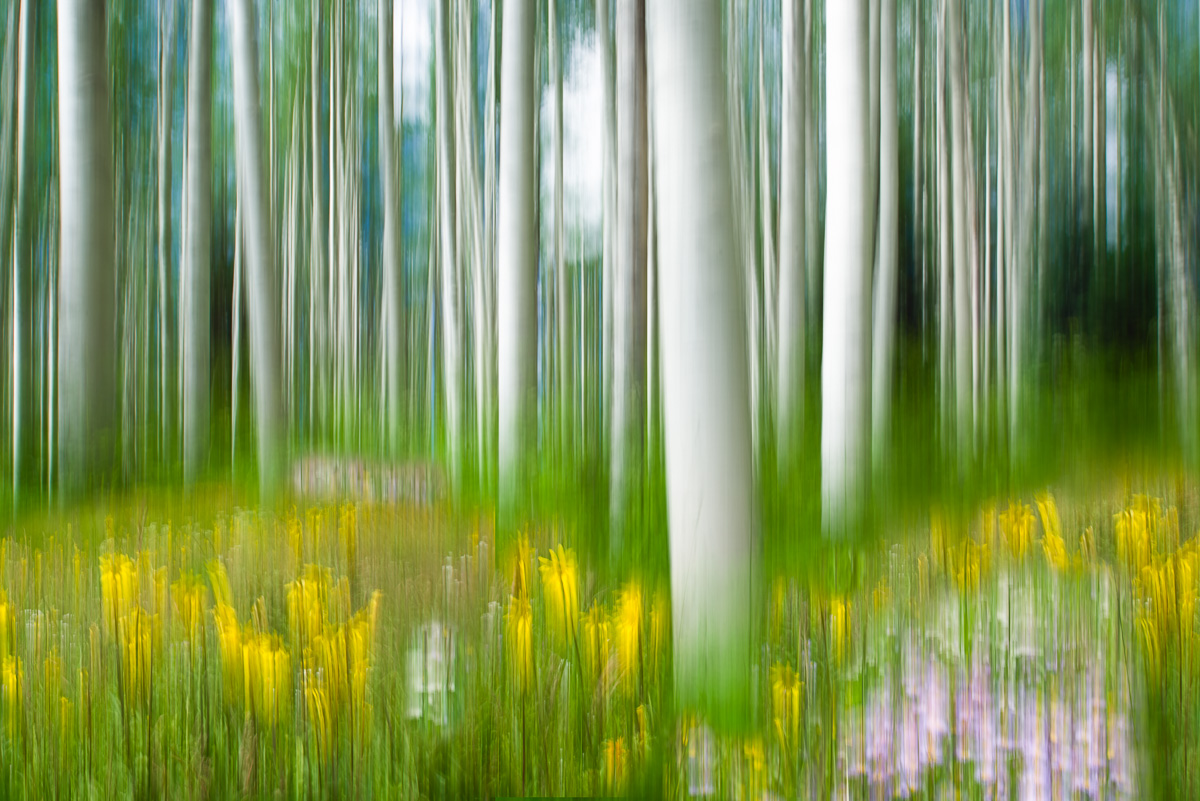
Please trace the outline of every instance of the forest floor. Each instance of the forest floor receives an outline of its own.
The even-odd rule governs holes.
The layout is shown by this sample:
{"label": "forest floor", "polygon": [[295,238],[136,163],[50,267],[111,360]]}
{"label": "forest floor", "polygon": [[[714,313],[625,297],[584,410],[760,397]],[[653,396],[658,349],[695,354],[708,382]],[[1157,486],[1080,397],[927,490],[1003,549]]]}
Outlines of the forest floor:
{"label": "forest floor", "polygon": [[[142,492],[24,518],[0,544],[0,789],[6,797],[258,797],[461,798],[506,795],[604,795],[729,797],[1136,798],[1152,793],[1191,797],[1200,787],[1195,746],[1200,650],[1196,606],[1199,554],[1196,482],[1181,478],[1146,485],[1130,478],[999,500],[957,517],[934,509],[920,524],[865,545],[826,545],[814,551],[822,565],[803,576],[767,572],[762,587],[749,728],[722,732],[671,703],[670,599],[663,577],[590,565],[569,521],[538,522],[498,542],[490,514],[451,509],[435,469],[316,461],[296,471],[295,496],[268,509],[252,507],[230,486],[212,486],[188,495]],[[349,475],[372,488],[354,496]],[[389,479],[404,491],[381,492]]]}

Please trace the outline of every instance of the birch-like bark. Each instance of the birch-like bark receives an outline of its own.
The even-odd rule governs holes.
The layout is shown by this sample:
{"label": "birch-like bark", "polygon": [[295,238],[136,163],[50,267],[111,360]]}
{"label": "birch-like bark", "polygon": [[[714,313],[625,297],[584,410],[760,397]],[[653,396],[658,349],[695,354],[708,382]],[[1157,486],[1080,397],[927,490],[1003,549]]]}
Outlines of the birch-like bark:
{"label": "birch-like bark", "polygon": [[[1094,0],[1082,0],[1082,122],[1083,154],[1082,158],[1083,196],[1082,200],[1085,219],[1084,229],[1087,237],[1093,237],[1095,221],[1092,217],[1094,188],[1092,166],[1094,138],[1093,112],[1095,96],[1094,89],[1095,74],[1094,65],[1095,43],[1094,20]],[[1094,252],[1088,255],[1095,256]]]}
{"label": "birch-like bark", "polygon": [[184,244],[182,308],[183,320],[184,481],[188,484],[194,483],[207,458],[209,440],[211,244],[211,180],[212,166],[211,141],[212,4],[210,0],[195,0],[192,5],[189,38],[188,116],[187,139],[187,195],[185,208],[188,219]]}
{"label": "birch-like bark", "polygon": [[16,81],[15,192],[13,203],[12,270],[11,282],[12,306],[11,358],[12,406],[12,474],[14,503],[20,503],[22,488],[33,484],[33,457],[37,436],[33,423],[33,255],[30,225],[31,220],[30,169],[33,159],[29,157],[32,104],[34,100],[32,10],[29,0],[20,0],[17,42],[12,46],[19,51]]}
{"label": "birch-like bark", "polygon": [[377,29],[378,51],[378,96],[379,156],[384,208],[382,264],[383,303],[386,325],[383,330],[385,393],[385,428],[389,450],[394,454],[399,452],[405,405],[403,385],[405,374],[404,321],[401,244],[402,226],[399,210],[399,160],[395,156],[396,137],[393,98],[394,74],[392,51],[392,0],[379,0]]}
{"label": "birch-like bark", "polygon": [[600,404],[602,429],[606,432],[610,431],[613,377],[614,316],[613,312],[616,277],[616,177],[617,151],[614,44],[609,25],[610,5],[609,0],[596,0],[596,21],[600,52],[603,114],[602,233],[602,275],[601,282],[602,304],[602,333],[600,345],[602,369],[601,400]]}
{"label": "birch-like bark", "polygon": [[880,0],[880,70],[878,236],[876,246],[876,262],[872,359],[872,445],[875,462],[885,453],[889,433],[898,287],[898,274],[899,130],[898,103],[896,0]]}
{"label": "birch-like bark", "polygon": [[842,536],[863,518],[868,501],[870,456],[871,286],[870,278],[873,234],[868,210],[871,200],[870,138],[869,15],[867,0],[849,0],[826,7],[827,159],[830,180],[827,192],[825,251],[824,324],[822,363],[822,515],[827,536]]}
{"label": "birch-like bark", "polygon": [[613,529],[611,545],[615,553],[620,551],[622,519],[634,490],[642,484],[645,430],[646,230],[647,181],[646,176],[646,93],[645,0],[617,0],[616,21],[617,63],[617,134],[618,140],[616,284],[614,298],[614,360],[611,443],[610,519]]}
{"label": "birch-like bark", "polygon": [[970,272],[970,253],[968,237],[969,216],[967,190],[968,171],[972,168],[967,157],[967,116],[969,112],[964,75],[963,34],[961,0],[949,0],[947,9],[948,59],[947,69],[950,83],[951,106],[949,115],[951,162],[953,177],[953,241],[955,352],[955,389],[957,446],[962,456],[966,455],[973,440],[973,387]]}
{"label": "birch-like bark", "polygon": [[953,313],[951,296],[953,283],[951,238],[952,226],[950,195],[950,160],[948,135],[946,121],[946,44],[947,0],[941,0],[938,15],[936,51],[935,105],[937,196],[938,262],[939,390],[941,419],[943,423],[943,436],[948,443],[951,438],[949,423],[952,411],[953,341]]}
{"label": "birch-like bark", "polygon": [[106,4],[103,0],[59,0],[57,10],[58,46],[59,177],[61,210],[61,254],[58,302],[59,340],[59,487],[67,495],[104,476],[116,445],[114,434],[116,396],[114,227],[113,170],[105,52]]}
{"label": "birch-like bark", "polygon": [[536,389],[536,310],[537,252],[536,248],[534,158],[535,114],[534,48],[536,9],[533,0],[506,0],[503,7],[501,74],[500,147],[497,231],[498,285],[497,312],[498,346],[498,454],[502,512],[507,515],[515,505],[520,458],[531,432],[533,405]]}
{"label": "birch-like bark", "polygon": [[654,0],[653,35],[655,166],[657,173],[663,385],[676,699],[679,708],[694,709],[717,725],[749,708],[752,664],[751,633],[755,581],[758,576],[756,521],[752,476],[742,275],[732,223],[732,190],[719,6],[717,0]]}
{"label": "birch-like bark", "polygon": [[553,109],[552,142],[554,162],[554,189],[553,238],[555,274],[556,310],[558,401],[558,420],[564,453],[570,453],[572,438],[571,394],[573,385],[571,351],[569,278],[563,238],[563,103],[562,49],[557,14],[558,0],[547,0],[548,18],[550,81],[553,93]]}
{"label": "birch-like bark", "polygon": [[257,60],[256,28],[251,0],[229,0],[228,10],[233,72],[234,105],[239,189],[246,201],[243,206],[246,244],[247,296],[250,307],[249,328],[257,437],[260,490],[268,497],[279,488],[286,471],[286,414],[281,395],[279,310],[270,195],[266,182],[260,114]]}
{"label": "birch-like bark", "polygon": [[803,122],[805,171],[804,182],[804,196],[806,287],[806,332],[813,334],[814,341],[819,343],[819,328],[821,309],[822,266],[820,257],[819,198],[819,172],[818,125],[820,118],[819,96],[822,85],[815,19],[817,5],[811,0],[804,0],[805,16],[804,43],[804,56],[807,68]]}
{"label": "birch-like bark", "polygon": [[804,36],[807,22],[803,10],[797,3],[785,2],[782,6],[782,39],[781,46],[782,80],[780,129],[779,312],[776,415],[777,423],[777,459],[781,472],[789,466],[803,426],[805,379],[806,246],[807,242],[805,195],[807,172],[805,146],[808,86],[807,49]]}
{"label": "birch-like bark", "polygon": [[158,339],[157,343],[158,367],[159,457],[163,459],[172,452],[170,422],[174,415],[175,406],[171,391],[173,371],[171,367],[170,282],[174,274],[171,268],[171,254],[172,124],[175,23],[174,3],[163,3],[159,11],[159,44],[157,124],[157,183]]}

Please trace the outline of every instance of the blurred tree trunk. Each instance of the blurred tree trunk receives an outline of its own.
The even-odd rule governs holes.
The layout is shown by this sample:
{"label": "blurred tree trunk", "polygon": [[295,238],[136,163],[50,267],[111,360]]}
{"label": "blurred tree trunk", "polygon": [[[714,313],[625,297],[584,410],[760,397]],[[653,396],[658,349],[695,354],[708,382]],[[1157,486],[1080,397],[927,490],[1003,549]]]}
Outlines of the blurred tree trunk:
{"label": "blurred tree trunk", "polygon": [[614,47],[609,24],[609,0],[596,0],[596,21],[600,52],[601,68],[603,131],[602,219],[601,322],[601,361],[600,426],[606,437],[610,429],[613,379],[614,311],[613,299],[616,280],[616,171],[617,150]]}
{"label": "blurred tree trunk", "polygon": [[[1095,45],[1094,16],[1094,0],[1082,0],[1082,121],[1083,155],[1082,159],[1084,228],[1087,243],[1094,244],[1093,194],[1094,190],[1093,176],[1094,126],[1093,108],[1095,99],[1094,82],[1096,78],[1094,66]],[[1089,246],[1089,257],[1094,258],[1096,253]]]}
{"label": "blurred tree trunk", "polygon": [[745,714],[750,707],[752,650],[751,633],[758,566],[748,401],[744,291],[734,232],[727,110],[722,56],[721,15],[717,0],[655,0],[652,29],[658,207],[663,388],[670,549],[676,703],[680,708],[695,710],[719,726]]}
{"label": "blurred tree trunk", "polygon": [[31,167],[34,161],[29,151],[36,146],[30,137],[35,87],[35,65],[33,59],[33,10],[28,0],[20,0],[17,40],[10,49],[17,50],[15,160],[15,196],[13,202],[12,271],[11,283],[12,301],[12,411],[13,495],[14,503],[20,503],[23,488],[32,484],[35,477],[33,467],[37,435],[33,423],[33,280],[34,266],[31,230],[32,206]]}
{"label": "blurred tree trunk", "polygon": [[951,167],[953,183],[953,233],[955,390],[957,447],[961,456],[968,454],[973,439],[973,406],[972,349],[969,227],[971,223],[968,206],[967,185],[969,172],[972,168],[967,154],[967,119],[969,111],[965,82],[964,37],[960,0],[948,0],[946,24],[948,36],[948,63],[951,103],[949,118]]}
{"label": "blurred tree trunk", "polygon": [[533,0],[505,0],[503,9],[501,67],[500,149],[497,224],[498,293],[497,314],[498,346],[498,448],[501,507],[506,516],[515,505],[522,454],[528,443],[536,394],[537,296],[537,254],[535,216],[536,193],[534,147],[536,111],[534,65],[534,48],[536,9]]}
{"label": "blurred tree trunk", "polygon": [[782,6],[782,42],[781,46],[782,78],[780,136],[779,264],[777,394],[776,408],[777,460],[782,475],[791,465],[803,426],[805,379],[806,271],[806,251],[807,241],[805,196],[807,172],[805,139],[808,121],[808,66],[805,33],[808,22],[799,3],[785,2]]}
{"label": "blurred tree trunk", "polygon": [[385,378],[385,431],[388,451],[394,455],[399,452],[404,416],[405,353],[402,258],[402,221],[400,215],[400,181],[401,159],[396,157],[395,115],[393,101],[394,69],[392,53],[392,0],[379,0],[377,29],[378,53],[378,92],[379,158],[383,197],[382,304],[385,323],[383,330],[383,371]]}
{"label": "blurred tree trunk", "polygon": [[822,524],[828,535],[839,536],[852,529],[864,514],[868,497],[870,452],[870,375],[871,279],[873,229],[869,227],[871,198],[870,137],[869,24],[867,0],[849,0],[826,7],[827,161],[830,179],[827,194],[822,370]]}
{"label": "blurred tree trunk", "polygon": [[616,278],[614,300],[614,367],[612,407],[610,517],[613,554],[621,551],[623,520],[631,501],[639,497],[644,470],[646,359],[646,220],[647,190],[645,0],[617,0],[617,130],[618,142]]}
{"label": "blurred tree trunk", "polygon": [[441,295],[441,347],[444,373],[443,390],[447,444],[446,458],[452,486],[457,490],[460,486],[462,413],[461,334],[459,310],[459,267],[456,237],[456,211],[454,202],[455,148],[452,112],[451,39],[448,0],[435,0],[435,11],[437,38],[434,50],[436,78],[437,169],[441,188],[438,225],[440,233]]}
{"label": "blurred tree trunk", "polygon": [[881,32],[879,65],[880,77],[879,189],[874,308],[874,340],[872,350],[872,445],[875,462],[885,453],[889,436],[898,288],[898,247],[899,155],[898,80],[896,50],[897,43],[896,0],[881,0],[879,28]]}
{"label": "blurred tree trunk", "polygon": [[951,242],[952,224],[950,190],[950,159],[947,120],[946,72],[947,0],[940,0],[937,25],[935,97],[935,138],[937,185],[938,274],[939,382],[939,416],[943,425],[942,434],[945,442],[949,443],[952,439],[949,426],[953,407],[953,314],[952,305],[953,267]]}
{"label": "blurred tree trunk", "polygon": [[163,469],[173,458],[171,421],[175,413],[176,405],[172,396],[171,337],[170,286],[174,273],[171,267],[171,227],[173,84],[174,69],[175,13],[174,3],[162,3],[159,9],[157,135],[157,194],[158,330],[156,347],[158,358],[159,467]]}
{"label": "blurred tree trunk", "polygon": [[183,395],[183,454],[185,483],[192,484],[203,468],[208,451],[210,380],[211,205],[212,21],[211,0],[196,0],[192,3],[188,53],[189,62],[186,167],[187,174],[186,215],[181,302],[183,325],[184,390]]}
{"label": "blurred tree trunk", "polygon": [[232,58],[238,183],[246,201],[243,208],[246,239],[247,273],[247,295],[250,306],[249,326],[258,449],[259,480],[262,491],[269,496],[280,486],[286,469],[286,411],[281,397],[279,308],[272,223],[273,216],[264,166],[257,64],[256,24],[251,0],[228,0],[229,25]]}
{"label": "blurred tree trunk", "polygon": [[106,3],[102,0],[59,0],[57,9],[58,39],[59,159],[61,218],[61,254],[59,293],[59,485],[67,495],[102,477],[112,464],[116,402],[115,303],[113,169],[105,55]]}

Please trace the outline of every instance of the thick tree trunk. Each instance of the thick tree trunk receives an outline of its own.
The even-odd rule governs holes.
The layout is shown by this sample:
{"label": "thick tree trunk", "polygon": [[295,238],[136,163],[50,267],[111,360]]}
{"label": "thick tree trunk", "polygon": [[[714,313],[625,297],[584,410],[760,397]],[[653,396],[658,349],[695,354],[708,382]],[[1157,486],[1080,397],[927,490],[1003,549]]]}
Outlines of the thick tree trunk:
{"label": "thick tree trunk", "polygon": [[246,201],[243,207],[246,241],[247,273],[247,296],[251,311],[249,318],[251,358],[255,404],[260,487],[269,496],[280,486],[286,470],[286,411],[281,397],[279,299],[272,226],[273,216],[263,160],[263,139],[261,129],[257,60],[256,27],[251,0],[228,0],[229,23],[233,71],[234,105],[239,188]]}
{"label": "thick tree trunk", "polygon": [[385,378],[385,428],[388,448],[394,454],[398,453],[405,409],[404,386],[405,371],[404,320],[401,246],[402,226],[399,210],[400,191],[399,180],[400,160],[396,158],[395,145],[396,138],[393,98],[394,74],[391,35],[392,0],[379,0],[378,33],[379,162],[383,194],[383,241],[382,258],[383,312],[386,323],[383,329],[383,374]]}
{"label": "thick tree trunk", "polygon": [[116,394],[115,303],[113,169],[105,55],[106,3],[101,0],[59,0],[57,12],[58,36],[59,160],[61,216],[61,252],[59,294],[59,483],[65,495],[105,476],[113,456]]}
{"label": "thick tree trunk", "polygon": [[196,0],[192,3],[189,51],[187,154],[187,194],[185,208],[188,219],[185,236],[181,301],[183,329],[183,432],[184,480],[188,485],[194,482],[206,462],[209,436],[210,363],[211,221],[211,141],[212,3],[208,0]]}
{"label": "thick tree trunk", "polygon": [[600,51],[603,116],[602,230],[601,309],[601,340],[600,344],[602,376],[600,400],[600,423],[606,435],[610,429],[613,379],[614,311],[614,297],[616,281],[616,174],[617,152],[614,45],[609,26],[610,10],[609,0],[596,0],[596,20]]}
{"label": "thick tree trunk", "polygon": [[877,240],[874,309],[874,338],[872,352],[872,445],[876,463],[886,450],[889,433],[898,287],[898,272],[899,132],[897,91],[898,87],[896,49],[896,0],[881,0],[880,15],[880,106],[878,236]]}
{"label": "thick tree trunk", "polygon": [[865,511],[868,501],[870,452],[871,288],[870,280],[873,232],[869,225],[870,186],[869,27],[867,0],[850,0],[829,5],[826,10],[827,149],[828,173],[837,178],[828,183],[825,246],[824,328],[822,365],[822,509],[824,530],[831,536],[841,536],[854,527]]}
{"label": "thick tree trunk", "polygon": [[563,177],[563,101],[562,52],[557,15],[557,0],[547,0],[548,18],[550,78],[554,101],[553,123],[554,189],[553,234],[556,303],[556,364],[558,399],[558,420],[564,452],[569,454],[572,442],[571,401],[573,384],[571,352],[571,327],[569,278],[563,238]]}
{"label": "thick tree trunk", "polygon": [[20,0],[17,42],[14,47],[19,49],[16,84],[15,191],[13,206],[12,269],[11,281],[13,329],[11,333],[12,375],[12,474],[14,503],[20,502],[22,488],[34,484],[33,459],[37,437],[33,424],[33,274],[34,270],[31,228],[30,168],[33,160],[29,155],[34,84],[32,9],[29,0]]}
{"label": "thick tree trunk", "polygon": [[537,261],[535,215],[536,191],[534,161],[535,86],[533,53],[536,12],[533,0],[505,0],[502,29],[500,145],[497,248],[498,266],[498,450],[502,511],[510,511],[515,500],[520,456],[528,443],[536,390],[536,325]]}
{"label": "thick tree trunk", "polygon": [[754,583],[758,573],[752,476],[742,275],[733,229],[732,190],[718,0],[655,0],[653,62],[660,268],[662,356],[676,701],[680,709],[695,709],[720,724],[725,716],[742,714],[750,705]]}
{"label": "thick tree trunk", "polygon": [[614,366],[612,408],[610,516],[613,552],[620,553],[622,519],[642,479],[645,432],[646,229],[647,190],[645,0],[617,0],[617,128],[618,144],[616,281],[614,299]]}
{"label": "thick tree trunk", "polygon": [[781,472],[789,467],[802,429],[805,379],[806,267],[805,189],[807,181],[805,143],[808,76],[804,13],[797,3],[785,2],[782,6],[782,103],[780,127],[779,313],[778,359],[776,381],[777,459]]}

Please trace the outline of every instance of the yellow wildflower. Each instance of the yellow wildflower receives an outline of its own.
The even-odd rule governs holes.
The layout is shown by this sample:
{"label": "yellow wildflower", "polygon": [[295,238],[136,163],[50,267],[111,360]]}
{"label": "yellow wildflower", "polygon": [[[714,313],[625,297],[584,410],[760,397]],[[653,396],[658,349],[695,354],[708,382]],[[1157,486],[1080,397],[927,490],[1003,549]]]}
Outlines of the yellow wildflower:
{"label": "yellow wildflower", "polygon": [[293,646],[302,649],[310,644],[323,630],[327,623],[327,603],[331,582],[329,571],[316,565],[306,565],[301,576],[287,585],[286,600],[289,628]]}
{"label": "yellow wildflower", "polygon": [[13,605],[9,603],[4,592],[0,589],[0,661],[7,657],[15,655],[15,610]]}
{"label": "yellow wildflower", "polygon": [[830,602],[829,634],[830,650],[835,662],[840,663],[844,656],[848,639],[849,631],[850,603],[846,600],[834,597]]}
{"label": "yellow wildflower", "polygon": [[550,550],[548,558],[539,557],[539,571],[542,580],[543,594],[550,620],[554,630],[564,643],[572,643],[576,640],[579,614],[577,567],[574,552],[560,545],[555,549]]}
{"label": "yellow wildflower", "polygon": [[0,664],[0,683],[2,690],[5,716],[9,740],[14,739],[17,735],[22,713],[22,705],[24,678],[23,667],[20,659],[12,656],[6,656]]}
{"label": "yellow wildflower", "polygon": [[623,738],[605,740],[604,746],[605,760],[605,783],[610,793],[619,791],[624,786],[627,764],[626,750]]}
{"label": "yellow wildflower", "polygon": [[777,732],[784,746],[796,744],[800,725],[800,714],[803,685],[797,672],[788,664],[777,663],[770,668],[772,699],[772,710]]}
{"label": "yellow wildflower", "polygon": [[213,591],[215,603],[219,606],[223,605],[233,607],[232,593],[228,577],[223,562],[213,559],[208,564],[208,572]]}
{"label": "yellow wildflower", "polygon": [[1047,493],[1039,496],[1036,501],[1042,522],[1043,531],[1042,546],[1048,564],[1055,570],[1060,572],[1066,569],[1068,565],[1068,557],[1065,543],[1061,531],[1061,523],[1058,511],[1052,496]]}
{"label": "yellow wildflower", "polygon": [[257,635],[249,638],[243,645],[243,668],[245,675],[247,715],[253,714],[260,725],[271,727],[279,720],[291,697],[291,681],[290,658],[278,635]]}
{"label": "yellow wildflower", "polygon": [[149,701],[150,681],[153,662],[157,657],[159,646],[157,634],[158,618],[150,616],[141,606],[136,606],[118,622],[118,637],[121,655],[122,677],[126,699],[139,700],[144,703]]}
{"label": "yellow wildflower", "polygon": [[214,614],[218,635],[224,689],[227,703],[234,705],[240,700],[243,687],[242,642],[240,629],[235,610],[230,606],[219,602],[214,610]]}
{"label": "yellow wildflower", "polygon": [[117,625],[117,621],[129,613],[136,602],[138,594],[138,577],[136,565],[129,557],[123,554],[105,554],[100,557],[102,606],[102,617],[101,624],[106,635],[111,635]]}
{"label": "yellow wildflower", "polygon": [[635,582],[630,582],[619,595],[614,620],[619,665],[626,682],[626,688],[632,691],[634,687],[635,675],[640,682],[640,673],[642,650],[642,592]]}
{"label": "yellow wildflower", "polygon": [[609,648],[610,628],[606,611],[598,601],[593,603],[588,612],[584,615],[583,628],[584,635],[583,656],[586,668],[590,675],[598,679],[602,676],[604,668],[608,658]]}
{"label": "yellow wildflower", "polygon": [[1018,561],[1022,561],[1028,551],[1031,542],[1034,517],[1031,508],[1027,505],[1013,502],[999,517],[1001,532],[1013,557]]}
{"label": "yellow wildflower", "polygon": [[207,590],[198,577],[190,573],[186,573],[180,579],[173,583],[171,593],[176,615],[184,639],[193,646],[203,635],[204,628],[203,623],[206,608]]}
{"label": "yellow wildflower", "polygon": [[523,694],[528,692],[532,680],[533,668],[532,629],[532,610],[528,596],[513,596],[510,600],[510,604],[506,620],[506,630],[510,663],[514,676]]}

